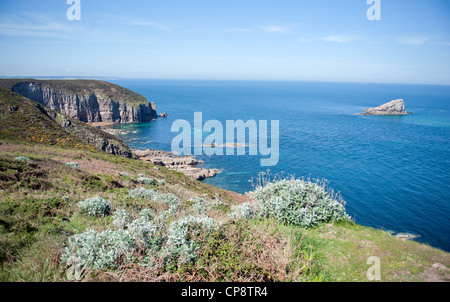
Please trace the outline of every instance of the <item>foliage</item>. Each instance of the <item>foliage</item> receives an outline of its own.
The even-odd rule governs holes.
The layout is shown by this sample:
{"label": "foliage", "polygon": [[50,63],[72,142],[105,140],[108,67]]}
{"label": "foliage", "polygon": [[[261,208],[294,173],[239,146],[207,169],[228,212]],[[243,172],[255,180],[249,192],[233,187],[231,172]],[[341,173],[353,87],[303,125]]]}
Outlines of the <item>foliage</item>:
{"label": "foliage", "polygon": [[101,217],[105,217],[109,215],[111,211],[112,206],[110,202],[105,200],[105,199],[99,197],[95,197],[93,198],[89,198],[85,200],[78,203],[78,205],[82,211],[83,212],[89,215],[94,216]]}
{"label": "foliage", "polygon": [[27,157],[19,156],[21,157],[16,157],[15,160],[26,162],[31,162],[31,160]]}
{"label": "foliage", "polygon": [[327,192],[326,188],[324,183],[306,181],[302,180],[291,179],[278,181],[274,183],[270,183],[263,187],[256,188],[254,192],[262,217],[272,217],[276,218],[278,222],[295,225],[305,228],[313,227],[323,222],[346,220],[350,219],[345,211],[344,202],[339,195]]}
{"label": "foliage", "polygon": [[230,218],[235,219],[243,219],[245,220],[254,218],[256,216],[256,212],[255,210],[249,202],[238,205],[232,206],[232,213],[228,215]]}
{"label": "foliage", "polygon": [[77,169],[80,169],[80,167],[78,163],[76,162],[68,162],[67,161],[66,166]]}
{"label": "foliage", "polygon": [[135,189],[134,189],[129,192],[129,196],[133,197],[131,198],[142,199],[153,200],[158,194],[157,192],[151,189],[147,189],[140,187]]}
{"label": "foliage", "polygon": [[69,266],[79,265],[83,268],[103,269],[116,267],[120,259],[128,255],[133,250],[134,244],[134,240],[129,232],[125,230],[107,230],[103,232],[98,232],[94,230],[88,230],[87,232],[69,237],[67,246],[64,249],[61,259],[64,262]]}
{"label": "foliage", "polygon": [[131,221],[131,216],[127,211],[122,209],[119,209],[115,211],[113,216],[114,222],[113,222],[116,227],[120,229],[124,229]]}
{"label": "foliage", "polygon": [[217,226],[214,219],[206,216],[201,217],[193,216],[185,216],[170,225],[167,243],[167,251],[170,256],[180,258],[183,263],[193,262],[196,258],[196,250],[199,248],[195,241],[196,238],[204,234],[207,234],[214,230]]}
{"label": "foliage", "polygon": [[143,184],[151,185],[155,185],[155,183],[156,183],[154,179],[147,177],[140,177],[136,179]]}

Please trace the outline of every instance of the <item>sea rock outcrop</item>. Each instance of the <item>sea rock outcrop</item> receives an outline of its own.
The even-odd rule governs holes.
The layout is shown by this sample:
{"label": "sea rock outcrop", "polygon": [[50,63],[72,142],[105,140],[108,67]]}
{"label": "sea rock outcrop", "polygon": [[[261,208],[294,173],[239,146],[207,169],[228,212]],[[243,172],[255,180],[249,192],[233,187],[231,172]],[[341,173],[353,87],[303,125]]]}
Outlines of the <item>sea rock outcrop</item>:
{"label": "sea rock outcrop", "polygon": [[405,104],[403,99],[397,99],[377,107],[364,110],[367,112],[363,115],[374,115],[378,116],[395,115],[405,115],[409,114],[405,109]]}
{"label": "sea rock outcrop", "polygon": [[182,173],[191,178],[198,180],[203,180],[207,178],[211,178],[216,176],[219,171],[215,169],[208,169],[197,167],[197,165],[204,162],[198,160],[193,157],[187,156],[176,156],[170,153],[163,151],[148,149],[146,150],[133,150],[134,154],[142,160],[150,162],[155,165],[167,167],[169,169],[177,171]]}
{"label": "sea rock outcrop", "polygon": [[87,123],[101,122],[122,123],[138,123],[152,120],[157,118],[156,105],[148,101],[145,97],[117,85],[103,81],[87,80],[26,80],[19,81],[12,86],[11,90],[15,92],[50,108],[60,113]]}

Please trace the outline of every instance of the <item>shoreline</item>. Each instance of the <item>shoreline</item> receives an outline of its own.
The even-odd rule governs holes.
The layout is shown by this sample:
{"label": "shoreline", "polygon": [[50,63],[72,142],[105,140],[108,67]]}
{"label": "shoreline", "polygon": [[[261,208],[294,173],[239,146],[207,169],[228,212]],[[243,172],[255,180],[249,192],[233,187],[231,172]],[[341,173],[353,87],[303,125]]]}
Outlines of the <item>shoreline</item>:
{"label": "shoreline", "polygon": [[171,153],[166,151],[150,149],[140,150],[136,149],[132,149],[132,151],[139,159],[143,161],[150,162],[157,166],[162,166],[175,171],[183,173],[183,174],[196,180],[202,180],[215,177],[220,171],[216,169],[209,169],[197,167],[197,165],[204,163],[191,156],[177,156]]}
{"label": "shoreline", "polygon": [[[198,167],[196,166],[205,162],[198,160],[192,156],[178,156],[166,151],[161,150],[149,149],[140,150],[138,149],[131,149],[134,154],[142,161],[150,162],[157,166],[162,166],[175,171],[180,172],[187,176],[196,180],[202,180],[215,177],[221,171],[217,169],[209,169]],[[118,123],[110,122],[96,122],[94,123],[89,123],[90,125],[100,129],[105,132],[120,138],[119,135],[128,133],[130,132],[112,128],[109,128]]]}

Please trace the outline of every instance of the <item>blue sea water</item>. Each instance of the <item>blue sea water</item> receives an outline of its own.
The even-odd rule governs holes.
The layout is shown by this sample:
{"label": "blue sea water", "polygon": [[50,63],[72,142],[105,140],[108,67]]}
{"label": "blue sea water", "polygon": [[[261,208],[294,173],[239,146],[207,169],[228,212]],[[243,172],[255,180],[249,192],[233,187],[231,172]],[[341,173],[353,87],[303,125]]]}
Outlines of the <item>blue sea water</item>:
{"label": "blue sea water", "polygon": [[[280,120],[280,157],[278,165],[270,168],[271,173],[286,173],[301,177],[328,180],[330,188],[340,192],[346,203],[346,210],[358,224],[391,231],[420,235],[416,240],[450,252],[450,86],[344,83],[286,82],[157,80],[115,80],[114,82],[143,95],[157,104],[159,113],[167,112],[169,116],[149,123],[116,126],[131,132],[121,136],[132,148],[142,149],[149,148],[170,151],[173,138],[179,133],[171,133],[172,123],[179,119],[189,120],[193,126],[194,112],[203,112],[203,122],[210,120],[219,120],[225,125],[225,120]],[[221,169],[222,173],[204,182],[241,193],[252,190],[250,180],[267,169],[260,165],[261,156],[201,156],[205,167]],[[364,109],[377,106],[397,98],[404,98],[408,110],[415,114],[404,116],[360,116]]]}

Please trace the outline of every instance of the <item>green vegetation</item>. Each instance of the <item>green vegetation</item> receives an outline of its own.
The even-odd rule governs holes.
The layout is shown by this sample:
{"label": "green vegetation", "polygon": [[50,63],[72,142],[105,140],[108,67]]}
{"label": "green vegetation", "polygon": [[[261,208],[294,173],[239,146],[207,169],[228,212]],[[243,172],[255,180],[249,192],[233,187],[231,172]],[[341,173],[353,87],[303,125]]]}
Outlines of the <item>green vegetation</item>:
{"label": "green vegetation", "polygon": [[[382,281],[422,281],[433,277],[446,278],[445,272],[432,271],[432,264],[439,263],[449,265],[449,254],[413,241],[400,240],[385,232],[357,225],[350,221],[318,223],[313,227],[306,228],[279,222],[274,217],[264,217],[255,199],[216,188],[188,178],[181,174],[162,167],[155,169],[148,163],[102,153],[47,146],[0,143],[0,281],[60,281],[78,279],[89,281],[291,281],[367,281],[367,259],[372,256],[380,257],[382,265],[381,274]],[[141,173],[155,180],[165,179],[164,186],[157,181],[150,185],[137,181]],[[65,163],[75,158],[81,169],[68,168]],[[83,202],[89,203],[88,209],[97,209],[91,213],[83,210]],[[27,157],[30,161],[15,160],[19,157]]]}
{"label": "green vegetation", "polygon": [[92,150],[97,149],[69,132],[63,129],[52,119],[41,111],[36,105],[37,103],[10,91],[0,88],[0,140],[4,141],[19,142],[24,141],[48,145],[55,145],[77,149]]}
{"label": "green vegetation", "polygon": [[46,87],[66,92],[72,94],[88,96],[94,93],[102,98],[110,100],[116,100],[134,107],[138,107],[140,105],[148,106],[148,101],[145,97],[125,88],[108,82],[96,80],[47,80],[25,79],[0,79],[0,87],[10,90],[18,83],[39,83]]}
{"label": "green vegetation", "polygon": [[126,144],[116,137],[75,119],[69,118],[31,100],[0,87],[0,140],[11,142],[27,142],[45,145],[55,145],[75,149],[90,150],[88,151],[101,150],[107,151],[110,153],[130,158],[133,157],[131,150]]}
{"label": "green vegetation", "polygon": [[368,259],[374,256],[381,260],[381,281],[424,281],[449,280],[450,254],[416,242],[398,239],[385,232],[358,225],[351,221],[345,212],[344,201],[321,182],[278,178],[270,180],[266,173],[261,174],[254,191],[245,196],[205,184],[163,167],[157,168],[148,162],[107,154],[61,128],[33,102],[0,88],[0,281],[197,281],[265,282],[270,281],[367,281]]}

